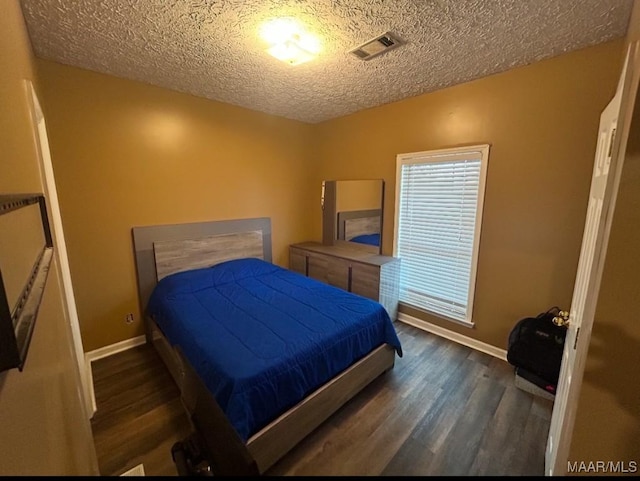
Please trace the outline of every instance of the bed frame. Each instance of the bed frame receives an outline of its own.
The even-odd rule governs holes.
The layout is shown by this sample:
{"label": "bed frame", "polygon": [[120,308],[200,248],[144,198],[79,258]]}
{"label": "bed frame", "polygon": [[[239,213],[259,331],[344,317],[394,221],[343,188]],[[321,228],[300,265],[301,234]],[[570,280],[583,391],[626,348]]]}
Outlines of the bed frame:
{"label": "bed frame", "polygon": [[153,344],[180,389],[181,398],[216,475],[252,475],[264,473],[272,465],[345,403],[381,374],[394,367],[395,350],[385,343],[312,393],[251,437],[245,444],[240,438],[213,397],[180,350],[172,347],[155,322],[144,313],[149,297],[158,280],[170,274],[190,269],[209,266],[228,260],[246,257],[257,257],[271,262],[271,227],[269,218],[140,227],[133,227],[132,232],[136,265],[140,308],[144,315],[147,342]]}

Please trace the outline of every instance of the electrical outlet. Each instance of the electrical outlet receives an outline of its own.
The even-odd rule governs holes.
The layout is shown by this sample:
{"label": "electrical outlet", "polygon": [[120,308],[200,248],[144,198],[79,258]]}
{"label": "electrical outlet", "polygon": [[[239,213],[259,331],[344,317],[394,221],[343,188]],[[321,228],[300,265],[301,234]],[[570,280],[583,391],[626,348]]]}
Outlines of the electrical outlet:
{"label": "electrical outlet", "polygon": [[126,324],[129,324],[133,323],[134,319],[134,317],[133,313],[127,313],[125,319]]}

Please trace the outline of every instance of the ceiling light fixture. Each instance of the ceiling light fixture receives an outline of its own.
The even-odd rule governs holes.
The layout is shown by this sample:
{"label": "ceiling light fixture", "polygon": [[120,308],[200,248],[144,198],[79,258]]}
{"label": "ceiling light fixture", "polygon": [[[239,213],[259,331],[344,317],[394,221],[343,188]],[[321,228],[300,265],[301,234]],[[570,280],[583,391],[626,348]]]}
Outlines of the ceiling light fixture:
{"label": "ceiling light fixture", "polygon": [[298,65],[313,59],[320,51],[320,43],[317,37],[304,30],[301,24],[292,17],[273,19],[263,24],[260,34],[263,39],[271,45],[267,50],[269,54],[282,61],[291,65]]}

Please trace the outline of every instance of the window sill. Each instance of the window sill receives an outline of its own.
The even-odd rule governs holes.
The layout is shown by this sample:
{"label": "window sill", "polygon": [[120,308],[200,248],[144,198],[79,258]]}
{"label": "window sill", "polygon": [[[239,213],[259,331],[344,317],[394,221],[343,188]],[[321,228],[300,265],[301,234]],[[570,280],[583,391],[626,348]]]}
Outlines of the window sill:
{"label": "window sill", "polygon": [[426,310],[426,309],[399,301],[399,311],[405,314],[407,314],[429,322],[431,318],[452,323],[468,328],[473,329],[476,327],[474,322],[463,321],[446,316],[441,314]]}

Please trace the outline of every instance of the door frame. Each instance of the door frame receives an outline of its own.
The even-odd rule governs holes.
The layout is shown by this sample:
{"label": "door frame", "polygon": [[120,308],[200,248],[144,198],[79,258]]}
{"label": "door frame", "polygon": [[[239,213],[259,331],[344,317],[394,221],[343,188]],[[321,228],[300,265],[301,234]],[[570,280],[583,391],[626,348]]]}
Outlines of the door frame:
{"label": "door frame", "polygon": [[[595,313],[606,257],[613,218],[630,132],[630,128],[640,80],[640,41],[630,42],[627,48],[623,67],[616,91],[621,93],[621,102],[616,129],[616,134],[613,141],[609,176],[603,202],[603,225],[599,249],[595,252],[593,277],[590,283],[589,294],[594,299],[593,314]],[[569,455],[577,408],[577,405],[567,405],[563,418],[558,426],[559,442],[555,452],[555,457],[550,454],[549,438],[545,453],[545,475],[567,475]],[[578,399],[582,383],[588,346],[590,342],[591,327],[587,330],[582,328],[580,334],[584,351],[582,362],[575,362],[576,369],[572,372],[572,387],[576,392],[576,399]],[[565,345],[565,349],[573,347]],[[549,437],[553,436],[550,431]]]}
{"label": "door frame", "polygon": [[73,352],[78,368],[78,374],[81,386],[80,395],[85,417],[91,419],[96,410],[92,378],[88,369],[83,346],[70,269],[56,185],[50,151],[45,118],[42,108],[33,84],[30,80],[25,80],[26,87],[38,160],[38,165],[41,181],[46,199],[48,214],[51,224],[54,241],[54,254],[57,265],[58,280],[61,290],[61,299],[65,318],[70,329],[73,346]]}

